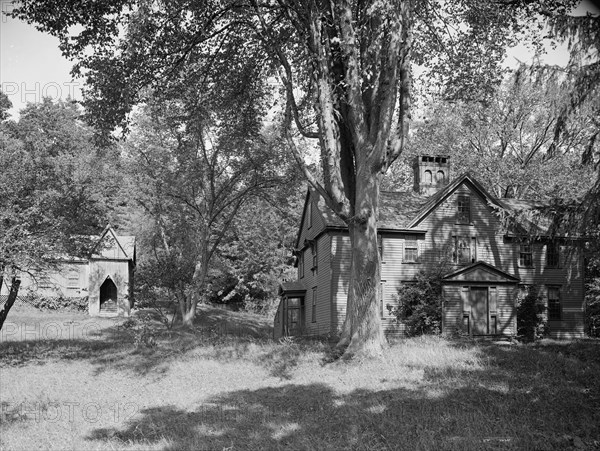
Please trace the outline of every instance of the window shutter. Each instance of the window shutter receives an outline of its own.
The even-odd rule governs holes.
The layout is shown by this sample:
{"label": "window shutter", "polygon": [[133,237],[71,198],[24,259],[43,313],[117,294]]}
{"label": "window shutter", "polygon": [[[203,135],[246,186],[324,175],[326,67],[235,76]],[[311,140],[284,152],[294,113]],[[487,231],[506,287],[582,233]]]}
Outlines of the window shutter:
{"label": "window shutter", "polygon": [[417,250],[418,248],[417,260],[418,262],[422,262],[422,256],[424,252],[424,240],[417,240]]}
{"label": "window shutter", "polygon": [[405,239],[401,239],[403,240],[400,240],[400,261],[403,262],[404,262],[404,247]]}

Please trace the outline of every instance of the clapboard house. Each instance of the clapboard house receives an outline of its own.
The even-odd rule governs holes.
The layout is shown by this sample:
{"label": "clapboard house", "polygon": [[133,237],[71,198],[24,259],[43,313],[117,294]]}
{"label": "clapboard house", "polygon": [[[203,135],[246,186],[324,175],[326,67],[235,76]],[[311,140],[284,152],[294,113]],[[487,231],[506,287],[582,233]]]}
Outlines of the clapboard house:
{"label": "clapboard house", "polygon": [[93,316],[128,316],[133,302],[133,294],[134,272],[136,260],[135,236],[119,236],[109,224],[100,236],[92,237],[93,246],[87,258],[64,256],[51,260],[44,270],[32,270],[23,274],[19,296],[24,299],[28,296],[51,298],[59,297],[68,299],[87,298],[89,314]]}
{"label": "clapboard house", "polygon": [[[390,307],[397,305],[397,292],[401,284],[410,284],[419,270],[443,265],[443,333],[458,330],[474,335],[516,335],[516,298],[534,286],[545,300],[550,335],[557,337],[574,337],[583,335],[583,256],[574,240],[566,236],[550,236],[539,230],[531,235],[530,228],[516,222],[509,224],[501,220],[502,212],[534,210],[539,204],[525,200],[499,199],[490,194],[472,175],[464,174],[451,181],[448,157],[417,157],[414,166],[414,189],[409,192],[381,192],[378,222],[378,243],[381,259],[381,284],[379,292],[382,327],[385,333],[403,335],[404,328],[390,312]],[[322,197],[313,190],[308,190],[296,243],[297,280],[280,284],[281,299],[274,323],[274,336],[295,335],[336,335],[341,329],[345,317],[351,250],[346,225],[326,206]]]}

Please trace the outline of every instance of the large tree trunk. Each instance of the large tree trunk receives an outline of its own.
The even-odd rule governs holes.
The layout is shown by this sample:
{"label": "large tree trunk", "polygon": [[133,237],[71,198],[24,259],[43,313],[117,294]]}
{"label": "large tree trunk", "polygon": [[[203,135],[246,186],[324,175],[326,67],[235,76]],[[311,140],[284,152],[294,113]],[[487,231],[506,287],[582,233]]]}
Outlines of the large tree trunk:
{"label": "large tree trunk", "polygon": [[11,284],[11,289],[7,301],[0,312],[0,331],[2,328],[4,323],[7,316],[9,312],[16,300],[21,282],[20,280],[13,276]]}
{"label": "large tree trunk", "polygon": [[380,281],[380,263],[377,242],[377,216],[379,197],[379,176],[363,177],[359,175],[357,179],[355,210],[355,214],[349,225],[349,229],[352,251],[346,318],[343,327],[338,349],[344,349],[344,357],[348,358],[358,355],[376,356],[381,355],[384,341],[378,297]]}

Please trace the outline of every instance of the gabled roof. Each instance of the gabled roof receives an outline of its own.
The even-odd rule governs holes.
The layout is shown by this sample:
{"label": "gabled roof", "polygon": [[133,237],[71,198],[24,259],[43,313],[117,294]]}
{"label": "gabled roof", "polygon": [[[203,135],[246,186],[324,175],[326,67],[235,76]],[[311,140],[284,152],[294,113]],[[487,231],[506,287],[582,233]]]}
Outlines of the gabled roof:
{"label": "gabled roof", "polygon": [[[463,184],[467,185],[469,189],[484,200],[488,206],[496,211],[506,210],[512,214],[526,211],[526,214],[521,214],[517,221],[524,223],[516,226],[523,234],[526,229],[531,233],[539,232],[539,236],[548,230],[551,223],[550,218],[544,218],[538,214],[534,220],[527,220],[549,205],[541,201],[535,201],[515,199],[499,199],[489,193],[470,173],[465,173],[431,196],[419,194],[413,191],[401,192],[393,192],[381,191],[379,208],[378,231],[425,232],[418,229],[419,224],[436,208],[457,190]],[[301,228],[304,223],[307,201],[312,197],[322,218],[326,228],[347,229],[346,225],[326,204],[322,196],[316,191],[308,189],[302,217]],[[296,247],[300,245],[299,241],[302,230],[299,229]]]}
{"label": "gabled roof", "polygon": [[463,267],[441,278],[446,282],[462,282],[466,281],[473,282],[516,283],[518,283],[520,279],[496,267],[485,262],[480,261],[467,266]]}
{"label": "gabled roof", "polygon": [[[107,236],[113,239],[117,246],[123,253],[128,260],[135,260],[135,236],[118,236],[109,223],[105,228],[100,236],[96,242],[90,254],[93,255],[98,249]],[[100,249],[100,254],[102,253]]]}
{"label": "gabled roof", "polygon": [[504,208],[503,204],[495,197],[487,192],[488,191],[467,172],[459,177],[442,189],[430,197],[429,197],[427,202],[413,218],[408,225],[408,227],[415,227],[442,202],[443,202],[458,189],[459,186],[464,183],[470,187],[472,191],[473,191],[480,195],[489,205]]}

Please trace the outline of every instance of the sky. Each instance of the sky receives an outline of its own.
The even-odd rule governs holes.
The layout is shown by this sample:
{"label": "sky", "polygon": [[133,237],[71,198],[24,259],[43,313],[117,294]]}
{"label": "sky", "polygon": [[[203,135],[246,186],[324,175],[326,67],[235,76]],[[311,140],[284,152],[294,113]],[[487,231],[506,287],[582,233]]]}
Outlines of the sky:
{"label": "sky", "polygon": [[[81,100],[82,80],[72,80],[69,72],[73,64],[62,56],[58,47],[58,39],[38,31],[34,27],[15,19],[9,18],[2,14],[0,18],[0,87],[9,97],[14,107],[9,111],[14,119],[18,116],[18,112],[29,102],[39,102],[45,97]],[[564,66],[568,60],[567,49],[563,47],[550,51],[542,58],[546,63]],[[532,56],[525,47],[520,46],[510,50],[506,63],[510,66],[516,66],[517,60],[525,62],[531,60]],[[599,1],[584,0],[573,14],[579,15],[589,11],[594,14],[600,14]],[[0,10],[2,13],[11,11],[11,0],[0,0]]]}

